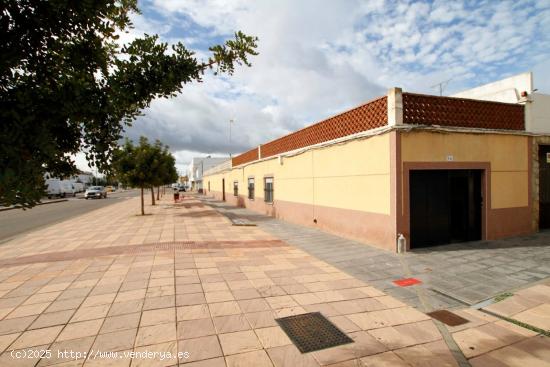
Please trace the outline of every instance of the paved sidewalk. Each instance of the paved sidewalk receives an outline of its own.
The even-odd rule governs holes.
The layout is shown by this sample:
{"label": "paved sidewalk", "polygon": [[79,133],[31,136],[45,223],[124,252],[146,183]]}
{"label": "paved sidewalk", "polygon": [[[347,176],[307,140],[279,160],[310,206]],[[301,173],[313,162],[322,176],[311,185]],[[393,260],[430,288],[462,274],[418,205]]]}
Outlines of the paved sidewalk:
{"label": "paved sidewalk", "polygon": [[550,333],[550,280],[516,292],[509,297],[497,303],[492,304],[483,308],[485,310],[497,315],[513,319],[533,326],[540,329],[545,330]]}
{"label": "paved sidewalk", "polygon": [[[155,208],[147,207],[148,216],[138,216],[139,198],[134,198],[15,239],[0,247],[0,260],[5,264],[0,271],[0,366],[230,366],[284,366],[355,365],[378,366],[384,364],[411,366],[430,361],[440,366],[456,366],[455,361],[434,322],[426,315],[357,279],[255,227],[236,227],[213,209],[192,198],[177,204],[163,201]],[[354,343],[302,355],[275,322],[275,318],[319,310],[353,339]]]}
{"label": "paved sidewalk", "polygon": [[[232,226],[229,220],[191,195],[178,204],[163,200],[157,207],[146,206],[147,216],[139,216],[139,198],[134,198],[72,219],[56,226],[27,234],[0,246],[0,366],[225,366],[229,367],[246,366],[458,366],[444,336],[450,336],[442,325],[423,313],[350,274],[266,231],[263,223],[258,227]],[[471,321],[459,329],[449,329],[465,355],[469,358],[512,365],[518,361],[508,354],[493,356],[506,347],[518,349],[532,365],[545,366],[546,353],[535,348],[546,348],[548,341],[529,331],[487,316],[479,311],[461,310],[461,314]],[[275,318],[319,311],[353,339],[353,343],[305,354],[300,353],[277,324]],[[487,347],[484,337],[462,342],[461,333],[479,333],[493,323],[492,330],[508,330],[498,342]],[[373,250],[373,256],[388,256]]]}
{"label": "paved sidewalk", "polygon": [[[453,334],[465,355],[469,356],[473,366],[494,366],[507,360],[507,365],[514,365],[519,367],[541,365],[550,366],[550,338],[539,335],[534,330],[544,330],[547,336],[550,335],[550,280],[519,291],[501,301],[487,306],[482,309],[498,317],[483,314],[487,323],[481,323],[461,332],[457,332]],[[512,322],[501,321],[502,317]],[[516,325],[523,325],[530,328],[520,327]],[[546,365],[540,362],[545,361]]]}
{"label": "paved sidewalk", "polygon": [[423,308],[414,287],[396,287],[392,280],[413,277],[423,281],[422,287],[432,309],[465,307],[491,298],[509,290],[522,288],[532,283],[550,277],[550,231],[543,232],[528,236],[491,241],[481,241],[448,245],[413,251],[403,255],[399,255],[321,231],[315,228],[296,225],[253,212],[247,209],[234,207],[212,199],[201,199],[222,212],[230,212],[257,223],[258,227],[355,277],[364,281],[410,305]]}

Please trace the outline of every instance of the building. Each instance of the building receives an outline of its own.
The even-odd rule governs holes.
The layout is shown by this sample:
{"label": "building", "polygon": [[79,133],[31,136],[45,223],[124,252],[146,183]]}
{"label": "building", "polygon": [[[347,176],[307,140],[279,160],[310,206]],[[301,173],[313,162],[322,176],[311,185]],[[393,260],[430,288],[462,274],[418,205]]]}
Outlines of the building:
{"label": "building", "polygon": [[78,182],[83,183],[85,187],[87,187],[92,184],[93,179],[94,175],[90,172],[81,171],[76,175],[71,178],[72,183],[73,182]]}
{"label": "building", "polygon": [[[254,148],[232,159],[232,165],[216,167],[205,173],[208,194],[237,205],[293,222],[315,227],[396,252],[396,238],[403,233],[409,249],[455,242],[498,238],[531,233],[541,228],[550,228],[550,124],[549,97],[534,92],[530,74],[524,74],[496,86],[488,85],[482,94],[475,89],[453,98],[402,92],[400,88],[393,88],[384,96],[280,138]],[[491,101],[505,89],[511,89],[506,94],[518,96],[515,100]]]}
{"label": "building", "polygon": [[[78,171],[77,175],[70,176],[66,179],[72,183],[81,183],[86,187],[92,184],[93,178],[94,177],[92,173],[83,171]],[[44,179],[48,179],[55,178],[59,179],[59,177],[54,177],[49,173],[44,174]]]}
{"label": "building", "polygon": [[222,164],[225,162],[230,162],[229,158],[213,158],[209,156],[205,157],[198,157],[192,158],[192,160],[188,167],[187,172],[188,181],[191,189],[199,191],[203,189],[202,177],[204,172],[211,168]]}
{"label": "building", "polygon": [[189,185],[189,180],[188,176],[179,176],[178,180],[178,184],[179,183],[183,185],[187,188]]}

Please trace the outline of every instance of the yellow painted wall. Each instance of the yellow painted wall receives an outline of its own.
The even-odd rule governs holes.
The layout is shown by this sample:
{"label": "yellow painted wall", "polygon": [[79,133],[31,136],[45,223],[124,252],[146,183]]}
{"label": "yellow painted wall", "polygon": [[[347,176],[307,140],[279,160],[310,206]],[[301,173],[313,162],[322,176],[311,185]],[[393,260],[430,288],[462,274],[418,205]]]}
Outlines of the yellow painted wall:
{"label": "yellow painted wall", "polygon": [[211,191],[221,192],[222,177],[226,178],[226,195],[232,195],[233,181],[239,180],[239,195],[247,196],[247,179],[250,175],[255,177],[256,200],[263,200],[264,192],[263,178],[268,174],[274,176],[274,201],[280,200],[298,203],[331,207],[390,215],[390,134],[378,136],[308,151],[293,157],[284,157],[282,166],[277,158],[251,164],[247,166],[233,168],[232,171],[204,177],[205,183],[211,181]]}
{"label": "yellow painted wall", "polygon": [[452,154],[454,162],[490,162],[491,168],[491,207],[495,209],[502,208],[523,207],[528,206],[528,163],[529,157],[528,138],[524,136],[489,134],[446,133],[424,132],[410,132],[401,134],[401,153],[403,162],[446,162],[448,156]]}

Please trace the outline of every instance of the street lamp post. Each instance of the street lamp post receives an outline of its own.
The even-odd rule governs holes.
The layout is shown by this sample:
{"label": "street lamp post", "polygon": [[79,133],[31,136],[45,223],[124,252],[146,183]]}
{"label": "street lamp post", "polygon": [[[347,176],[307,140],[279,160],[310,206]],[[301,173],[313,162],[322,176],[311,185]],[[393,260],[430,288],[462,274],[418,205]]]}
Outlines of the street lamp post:
{"label": "street lamp post", "polygon": [[231,146],[231,129],[232,125],[235,121],[234,119],[230,119],[229,122],[229,155],[230,159],[232,157]]}

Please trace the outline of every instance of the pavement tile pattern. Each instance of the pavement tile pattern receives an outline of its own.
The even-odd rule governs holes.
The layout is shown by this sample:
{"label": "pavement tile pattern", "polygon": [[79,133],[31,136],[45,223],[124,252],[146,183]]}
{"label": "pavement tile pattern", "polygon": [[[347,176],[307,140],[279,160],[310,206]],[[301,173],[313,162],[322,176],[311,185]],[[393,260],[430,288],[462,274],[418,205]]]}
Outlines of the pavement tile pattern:
{"label": "pavement tile pattern", "polygon": [[[512,289],[518,289],[550,277],[550,230],[527,236],[488,241],[476,241],[419,249],[400,255],[355,241],[325,232],[313,227],[304,227],[263,215],[244,208],[239,208],[208,198],[201,199],[222,213],[231,213],[256,223],[258,227],[291,245],[301,249],[318,258],[359,279],[364,281],[414,307],[422,307],[414,287],[396,287],[393,281],[404,278],[415,278],[420,280],[433,309],[446,309],[473,305]],[[407,265],[409,272],[402,265],[403,260]]]}
{"label": "pavement tile pattern", "polygon": [[[213,206],[203,204],[192,196],[178,204],[163,200],[155,207],[147,206],[148,216],[138,216],[139,198],[130,199],[16,238],[0,246],[0,261],[10,259],[9,266],[0,266],[0,366],[312,366],[457,366],[456,362],[435,322],[429,316],[388,294],[380,287],[340,268],[341,263],[328,261],[292,244],[261,224],[256,227],[236,227]],[[450,331],[473,365],[513,365],[520,355],[534,366],[547,365],[547,339],[481,312],[467,309],[456,311],[471,322]],[[351,338],[353,343],[305,354],[300,353],[274,319],[307,312],[320,312]],[[210,244],[214,246],[174,246],[181,242]],[[55,259],[61,253],[79,255]],[[362,244],[375,257],[378,252]],[[125,251],[108,252],[121,246]]]}
{"label": "pavement tile pattern", "polygon": [[449,328],[455,341],[472,366],[508,366],[512,367],[537,366],[550,366],[550,338],[540,335],[536,332],[475,309],[463,309],[456,312],[461,316],[469,320],[468,324]]}
{"label": "pavement tile pattern", "polygon": [[517,291],[514,295],[499,302],[483,308],[486,310],[498,315],[516,320],[550,332],[550,280],[531,287]]}
{"label": "pavement tile pattern", "polygon": [[[378,358],[400,360],[404,365],[414,362],[419,354],[444,366],[457,365],[434,324],[428,316],[295,247],[283,244],[275,237],[256,227],[234,227],[225,217],[194,199],[184,199],[185,206],[162,201],[159,206],[146,208],[152,215],[143,217],[134,215],[139,205],[137,199],[113,205],[59,224],[56,228],[46,228],[12,240],[0,248],[1,260],[39,256],[21,263],[0,267],[0,366],[176,366],[313,366],[352,363],[369,365]],[[300,353],[274,319],[297,314],[320,311],[353,339],[355,343],[305,354]],[[135,247],[164,241],[203,241],[219,245],[200,247],[149,246],[147,251],[102,252],[104,248],[120,246]],[[81,254],[58,260],[50,257],[67,252]],[[119,352],[118,358],[108,358],[108,352]],[[139,354],[153,353],[156,357],[144,358]],[[241,247],[235,247],[232,241],[240,241]]]}

